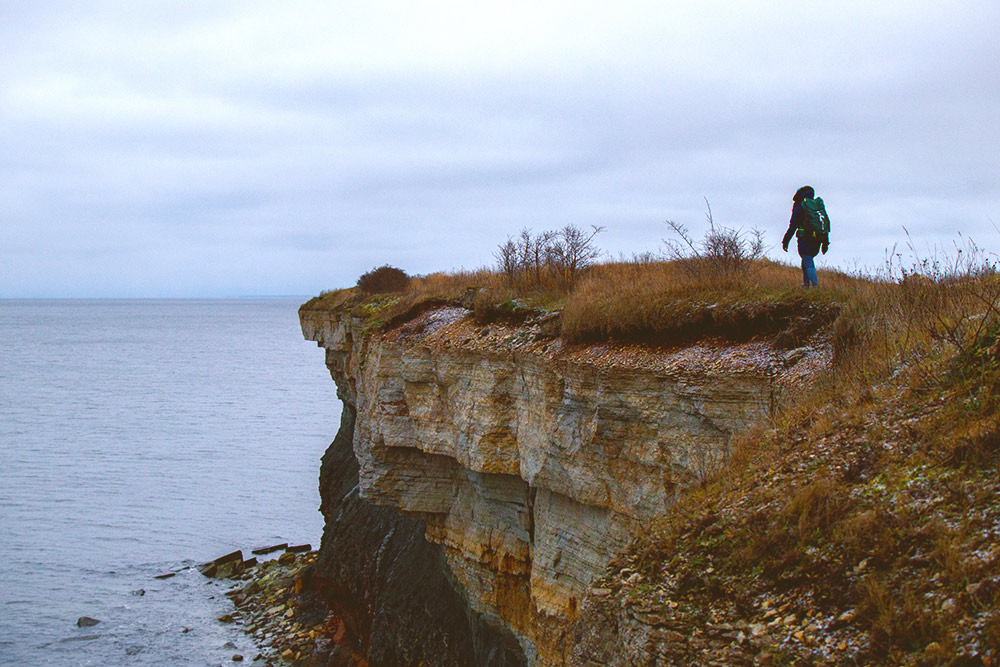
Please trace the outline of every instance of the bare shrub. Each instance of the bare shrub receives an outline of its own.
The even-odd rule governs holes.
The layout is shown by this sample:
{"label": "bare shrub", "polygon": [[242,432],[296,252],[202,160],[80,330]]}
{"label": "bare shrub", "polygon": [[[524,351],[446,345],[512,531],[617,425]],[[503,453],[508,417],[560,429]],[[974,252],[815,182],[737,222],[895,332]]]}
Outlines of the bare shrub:
{"label": "bare shrub", "polygon": [[559,289],[570,289],[583,270],[593,264],[603,253],[594,244],[594,237],[604,229],[594,226],[589,234],[574,225],[568,225],[560,230],[541,232],[535,235],[527,228],[522,229],[518,237],[511,237],[499,246],[494,255],[497,261],[497,269],[510,287],[529,288],[544,286],[548,282],[554,282]]}
{"label": "bare shrub", "polygon": [[593,264],[602,255],[602,251],[594,245],[594,239],[596,235],[604,231],[604,227],[592,226],[589,233],[573,225],[568,225],[556,232],[550,232],[551,236],[546,251],[547,264],[553,269],[561,286],[567,288],[572,286],[582,271]]}
{"label": "bare shrub", "polygon": [[706,198],[706,217],[709,227],[701,241],[696,241],[686,226],[670,220],[665,223],[680,239],[664,239],[667,258],[678,262],[691,277],[702,282],[727,282],[745,277],[764,254],[763,232],[756,228],[748,231],[715,225],[709,202]]}
{"label": "bare shrub", "polygon": [[950,346],[969,361],[988,361],[988,356],[978,352],[994,343],[1000,323],[1000,264],[996,255],[987,254],[973,242],[965,239],[949,253],[934,248],[927,257],[918,253],[908,236],[908,256],[894,248],[887,255],[884,267],[859,282],[852,299],[834,329],[835,356],[840,364],[848,363],[853,369],[849,374],[865,379],[871,373],[882,375],[892,373],[902,362],[916,367],[925,383],[934,383],[933,369],[922,369],[912,363],[944,346]]}
{"label": "bare shrub", "polygon": [[409,277],[403,270],[387,265],[383,265],[360,276],[357,282],[357,287],[367,294],[401,292],[405,291],[410,281]]}
{"label": "bare shrub", "polygon": [[921,327],[932,340],[945,342],[952,345],[962,354],[977,347],[1000,319],[1000,262],[996,254],[987,254],[970,239],[962,238],[963,244],[954,243],[954,254],[945,254],[935,249],[926,257],[917,252],[908,231],[905,227],[910,260],[905,262],[901,253],[893,251],[887,258],[886,274],[901,286],[908,313],[918,312],[926,315],[922,318],[910,318],[906,321]]}

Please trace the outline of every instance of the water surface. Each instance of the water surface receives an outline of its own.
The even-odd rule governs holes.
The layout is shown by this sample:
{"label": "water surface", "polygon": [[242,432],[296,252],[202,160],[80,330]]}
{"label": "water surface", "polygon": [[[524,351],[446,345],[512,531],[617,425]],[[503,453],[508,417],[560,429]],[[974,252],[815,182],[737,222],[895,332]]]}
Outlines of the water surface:
{"label": "water surface", "polygon": [[[337,429],[339,404],[320,349],[301,338],[296,312],[302,298],[217,300],[0,300],[0,664],[79,665],[93,664],[200,665],[229,662],[234,653],[256,654],[238,629],[214,620],[229,608],[222,586],[185,567],[237,549],[285,541],[317,545],[322,529],[317,486],[320,457]],[[102,620],[92,628],[75,627],[83,614]],[[177,572],[171,579],[154,579],[154,575]]]}

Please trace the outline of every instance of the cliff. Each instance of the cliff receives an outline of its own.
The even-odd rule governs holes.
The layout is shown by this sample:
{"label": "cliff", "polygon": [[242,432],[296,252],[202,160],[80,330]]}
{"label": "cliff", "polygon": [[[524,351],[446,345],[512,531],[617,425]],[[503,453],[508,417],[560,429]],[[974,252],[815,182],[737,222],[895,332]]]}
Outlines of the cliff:
{"label": "cliff", "polygon": [[345,407],[341,429],[324,459],[320,486],[326,525],[318,575],[328,602],[350,621],[358,653],[374,663],[573,665],[573,629],[591,585],[619,552],[654,519],[669,513],[680,492],[717,472],[728,457],[732,436],[768,417],[802,383],[831,362],[830,346],[822,331],[797,350],[780,350],[764,339],[737,344],[707,341],[672,349],[622,345],[567,345],[557,337],[557,316],[541,316],[520,324],[478,324],[466,308],[443,303],[382,331],[346,311],[306,304],[300,312],[303,334],[326,350],[326,361]]}

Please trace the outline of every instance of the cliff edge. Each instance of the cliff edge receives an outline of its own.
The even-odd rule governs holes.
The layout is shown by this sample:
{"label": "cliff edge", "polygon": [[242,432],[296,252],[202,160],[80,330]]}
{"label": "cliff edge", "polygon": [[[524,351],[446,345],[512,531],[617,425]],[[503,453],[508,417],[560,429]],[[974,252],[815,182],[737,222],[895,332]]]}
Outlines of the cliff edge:
{"label": "cliff edge", "polygon": [[573,629],[591,585],[630,541],[671,510],[680,493],[721,471],[735,435],[773,415],[775,408],[831,363],[830,332],[818,331],[793,350],[777,348],[767,337],[738,343],[708,340],[671,348],[606,343],[570,345],[558,337],[558,313],[536,313],[521,322],[480,323],[458,303],[435,303],[389,326],[375,327],[346,308],[332,309],[311,301],[299,311],[304,336],[326,350],[326,361],[344,404],[342,426],[323,462],[321,481],[322,509],[326,522],[317,578],[329,603],[348,619],[358,654],[374,664],[573,664]]}

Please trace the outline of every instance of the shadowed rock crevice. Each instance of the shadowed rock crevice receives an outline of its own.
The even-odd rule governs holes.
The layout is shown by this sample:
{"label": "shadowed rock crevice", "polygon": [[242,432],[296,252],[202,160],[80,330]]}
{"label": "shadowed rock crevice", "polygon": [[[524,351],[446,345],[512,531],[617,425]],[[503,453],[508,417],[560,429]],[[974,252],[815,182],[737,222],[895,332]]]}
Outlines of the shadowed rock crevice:
{"label": "shadowed rock crevice", "polygon": [[374,665],[414,664],[515,666],[526,664],[516,640],[496,621],[473,611],[448,574],[441,547],[424,539],[424,523],[392,509],[373,505],[358,495],[358,465],[351,446],[356,416],[351,406],[345,403],[338,435],[325,454],[321,465],[320,489],[326,525],[316,571],[316,582],[329,606],[343,616],[354,651]]}

